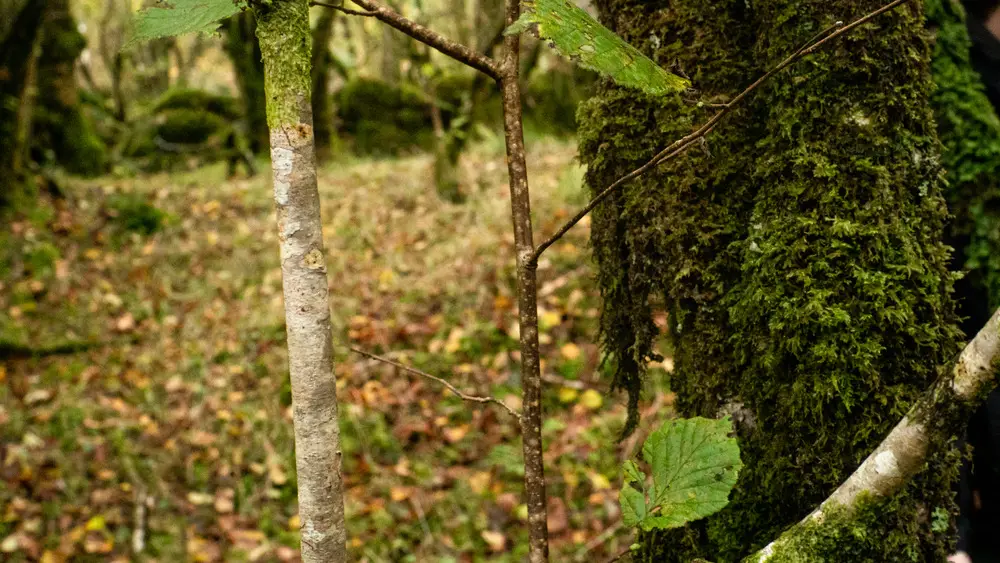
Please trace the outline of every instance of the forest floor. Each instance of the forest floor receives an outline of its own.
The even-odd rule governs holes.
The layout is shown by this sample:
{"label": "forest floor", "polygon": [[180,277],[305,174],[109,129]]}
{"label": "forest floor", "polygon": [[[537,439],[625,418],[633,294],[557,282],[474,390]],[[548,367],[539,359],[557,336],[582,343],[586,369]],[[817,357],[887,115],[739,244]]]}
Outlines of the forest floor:
{"label": "forest floor", "polygon": [[[227,181],[218,165],[166,175],[70,181],[66,199],[45,202],[0,231],[0,559],[7,561],[295,561],[298,525],[280,279],[269,175]],[[526,553],[520,441],[513,419],[496,407],[464,403],[434,383],[348,352],[347,343],[441,375],[467,393],[491,394],[517,407],[519,384],[513,250],[502,143],[479,143],[462,161],[462,180],[470,198],[461,206],[442,202],[433,191],[429,157],[339,162],[323,167],[320,178],[331,287],[351,561],[521,561]],[[661,391],[666,372],[658,369],[645,399],[644,431],[621,443],[616,442],[625,417],[622,397],[607,395],[596,340],[599,296],[593,282],[585,222],[549,251],[540,264],[540,318],[547,421],[544,426],[553,561],[603,561],[632,542],[619,523],[620,460],[636,454],[648,429],[670,413],[671,396]],[[536,236],[551,232],[586,199],[572,143],[547,140],[528,145]]]}

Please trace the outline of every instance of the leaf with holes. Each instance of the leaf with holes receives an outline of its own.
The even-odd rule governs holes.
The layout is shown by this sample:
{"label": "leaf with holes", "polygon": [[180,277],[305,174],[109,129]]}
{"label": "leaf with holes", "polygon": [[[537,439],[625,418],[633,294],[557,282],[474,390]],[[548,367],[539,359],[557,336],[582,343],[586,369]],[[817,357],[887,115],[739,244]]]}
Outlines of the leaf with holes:
{"label": "leaf with holes", "polygon": [[727,417],[721,420],[698,418],[668,421],[648,437],[643,447],[643,457],[651,466],[653,483],[650,489],[650,505],[660,508],[660,515],[645,525],[657,528],[672,528],[710,515],[724,507],[728,502],[728,496],[736,481],[741,465],[738,443],[728,435],[733,431],[731,420]]}
{"label": "leaf with holes", "polygon": [[652,474],[652,484],[645,489],[648,496],[632,484],[645,487],[646,475],[629,459],[622,465],[626,481],[619,496],[625,525],[638,526],[644,530],[674,528],[710,515],[724,507],[742,466],[736,439],[728,436],[732,431],[732,423],[728,417],[721,420],[698,418],[668,421],[648,437],[643,447],[643,458],[649,463]]}
{"label": "leaf with holes", "polygon": [[571,0],[525,0],[523,4],[525,11],[518,20],[506,30],[506,34],[519,34],[535,26],[539,37],[548,41],[560,53],[585,68],[596,71],[610,78],[620,85],[639,89],[653,95],[661,95],[682,90],[688,87],[689,81],[668,72],[592,18],[587,12],[579,8]]}
{"label": "leaf with holes", "polygon": [[245,0],[162,0],[155,5],[142,9],[136,15],[135,25],[126,46],[163,37],[175,36],[195,32],[211,33],[218,29],[220,21],[237,13],[246,6]]}

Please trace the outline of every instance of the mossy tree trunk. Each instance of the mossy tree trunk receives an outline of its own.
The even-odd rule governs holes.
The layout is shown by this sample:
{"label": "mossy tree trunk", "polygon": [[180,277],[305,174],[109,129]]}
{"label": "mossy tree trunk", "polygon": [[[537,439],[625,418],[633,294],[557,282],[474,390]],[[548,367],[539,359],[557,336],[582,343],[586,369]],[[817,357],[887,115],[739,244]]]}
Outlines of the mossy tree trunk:
{"label": "mossy tree trunk", "polygon": [[[849,475],[904,414],[958,349],[945,246],[940,242],[946,215],[939,150],[929,103],[932,86],[920,4],[910,3],[852,32],[762,88],[747,107],[722,122],[704,145],[625,188],[593,216],[593,243],[605,305],[602,329],[605,346],[617,361],[616,384],[635,392],[658,335],[651,317],[661,298],[669,314],[675,366],[671,381],[681,416],[732,414],[737,423],[744,468],[727,509],[684,530],[645,535],[639,561],[737,561],[769,543],[784,528],[805,516]],[[679,0],[663,7],[634,0],[597,0],[603,21],[663,64],[680,64],[706,101],[724,102],[823,28],[868,13],[884,4],[878,0]],[[901,493],[870,512],[857,528],[836,528],[837,553],[802,553],[802,561],[849,561],[943,560],[953,539],[948,525],[956,458],[943,448],[947,432],[942,432],[928,468]],[[589,165],[588,185],[601,188],[707,118],[705,112],[677,97],[659,103],[606,85],[581,111],[581,155]]]}
{"label": "mossy tree trunk", "polygon": [[952,218],[946,230],[946,242],[954,248],[952,268],[966,274],[956,285],[963,331],[970,337],[984,325],[991,312],[1000,306],[1000,179],[1000,121],[970,60],[971,43],[964,20],[961,4],[956,0],[926,0],[927,26],[933,37],[932,72],[936,87],[932,95],[939,136],[944,146],[943,162],[948,174],[948,185],[945,192]]}
{"label": "mossy tree trunk", "polygon": [[18,3],[10,2],[4,4],[4,9],[0,16],[11,24],[0,38],[0,143],[4,148],[0,152],[0,209],[17,200],[23,184],[23,169],[29,137],[31,95],[29,95],[34,67],[37,59],[37,47],[48,1],[38,0]]}
{"label": "mossy tree trunk", "polygon": [[104,172],[107,160],[106,148],[81,110],[79,91],[74,71],[76,61],[86,44],[71,13],[68,0],[49,0],[49,7],[43,26],[43,35],[38,63],[38,96],[34,114],[34,145],[39,153],[50,151],[54,161],[70,172],[85,175],[96,175]]}
{"label": "mossy tree trunk", "polygon": [[266,105],[264,86],[264,65],[259,41],[256,34],[257,19],[252,11],[245,11],[230,18],[224,27],[225,35],[224,47],[233,64],[242,99],[244,104],[247,133],[247,137],[250,141],[250,149],[256,154],[264,152],[268,149],[268,135]]}
{"label": "mossy tree trunk", "polygon": [[273,0],[252,2],[257,20],[256,32],[263,56],[267,112],[282,272],[289,365],[294,415],[295,456],[301,530],[301,550],[303,563],[343,563],[347,560],[340,439],[336,382],[334,374],[330,301],[316,171],[311,104],[311,41],[308,0]]}

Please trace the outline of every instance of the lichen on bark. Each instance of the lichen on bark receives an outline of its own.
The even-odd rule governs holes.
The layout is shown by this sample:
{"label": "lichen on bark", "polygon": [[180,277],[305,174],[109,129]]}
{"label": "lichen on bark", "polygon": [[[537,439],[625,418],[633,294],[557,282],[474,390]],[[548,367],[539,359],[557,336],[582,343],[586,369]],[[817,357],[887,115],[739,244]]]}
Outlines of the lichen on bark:
{"label": "lichen on bark", "polygon": [[[947,213],[939,149],[930,108],[930,61],[919,4],[910,3],[847,34],[761,88],[746,109],[718,125],[705,146],[626,187],[594,215],[592,239],[605,306],[601,330],[606,349],[618,360],[618,381],[635,387],[658,333],[650,320],[654,297],[665,295],[675,353],[675,371],[670,380],[681,416],[710,415],[728,404],[741,403],[757,423],[739,434],[744,467],[727,509],[682,531],[646,535],[637,561],[686,561],[699,556],[718,562],[736,561],[771,542],[782,529],[804,517],[848,476],[906,412],[957,350],[958,335],[950,293],[952,280],[941,235]],[[734,96],[762,69],[776,64],[824,27],[869,13],[884,3],[872,0],[726,0],[653,4],[629,0],[598,1],[603,21],[662,64],[679,64],[710,102]],[[582,109],[581,154],[589,166],[588,185],[600,188],[706,118],[696,107],[676,99],[658,105],[640,95],[606,87]],[[847,533],[838,548],[872,561],[942,560],[951,542],[950,528],[928,517],[937,507],[949,514],[956,457],[947,453],[948,432],[936,433],[932,462],[905,490],[887,501],[891,509],[865,527],[869,540],[853,542]],[[818,543],[813,560],[844,560]]]}

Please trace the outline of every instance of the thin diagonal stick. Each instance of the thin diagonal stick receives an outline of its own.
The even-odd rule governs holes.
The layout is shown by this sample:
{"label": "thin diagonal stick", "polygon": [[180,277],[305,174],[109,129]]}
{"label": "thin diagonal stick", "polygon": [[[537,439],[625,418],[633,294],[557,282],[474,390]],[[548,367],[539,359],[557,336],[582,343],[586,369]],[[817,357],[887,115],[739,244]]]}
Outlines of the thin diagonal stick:
{"label": "thin diagonal stick", "polygon": [[520,422],[521,415],[503,402],[493,397],[486,397],[469,395],[459,390],[447,381],[438,377],[387,358],[376,355],[354,347],[350,347],[350,350],[365,357],[396,367],[412,374],[418,375],[437,382],[462,399],[467,401],[481,403],[494,403],[502,407],[512,416]]}
{"label": "thin diagonal stick", "polygon": [[723,105],[722,109],[692,133],[679,139],[658,153],[643,165],[615,181],[601,192],[551,236],[537,246],[530,259],[531,263],[536,263],[541,254],[570,230],[612,192],[623,184],[637,178],[660,164],[676,157],[696,141],[706,136],[716,124],[761,85],[775,75],[799,60],[812,54],[820,47],[878,16],[912,0],[895,0],[888,4],[846,25],[838,22],[820,32],[776,66],[767,72],[729,102]]}
{"label": "thin diagonal stick", "polygon": [[479,53],[467,46],[452,40],[420,24],[408,19],[398,12],[376,0],[351,0],[356,4],[362,7],[365,11],[350,10],[331,3],[313,0],[310,4],[338,10],[345,13],[361,16],[373,17],[426,45],[431,47],[453,59],[486,74],[495,80],[499,80],[500,74],[497,62],[489,57]]}

